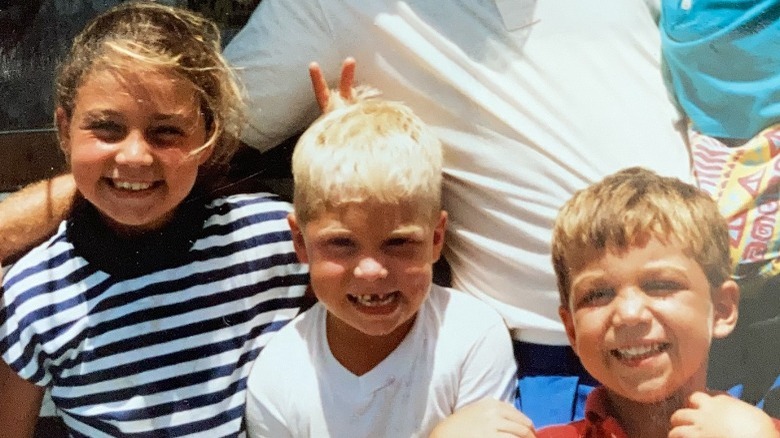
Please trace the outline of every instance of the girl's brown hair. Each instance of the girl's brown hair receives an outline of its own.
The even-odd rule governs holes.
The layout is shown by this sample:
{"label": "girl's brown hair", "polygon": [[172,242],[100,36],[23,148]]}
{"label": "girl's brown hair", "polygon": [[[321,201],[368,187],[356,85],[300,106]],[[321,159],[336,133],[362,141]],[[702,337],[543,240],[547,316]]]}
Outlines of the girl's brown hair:
{"label": "girl's brown hair", "polygon": [[192,82],[199,96],[201,108],[206,124],[208,139],[204,145],[193,153],[209,147],[214,149],[206,165],[215,166],[226,163],[237,149],[243,110],[240,91],[233,72],[221,55],[221,39],[218,27],[212,21],[193,12],[147,1],[134,1],[121,4],[95,17],[76,38],[58,73],[55,94],[56,106],[63,109],[69,119],[72,115],[78,89],[90,73],[100,68],[165,71]]}

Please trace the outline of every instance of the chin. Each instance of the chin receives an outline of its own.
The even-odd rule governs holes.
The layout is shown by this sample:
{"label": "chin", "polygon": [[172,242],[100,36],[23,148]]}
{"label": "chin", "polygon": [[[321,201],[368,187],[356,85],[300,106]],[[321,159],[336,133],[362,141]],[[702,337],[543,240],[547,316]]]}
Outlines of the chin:
{"label": "chin", "polygon": [[638,403],[647,404],[652,404],[666,401],[676,395],[680,391],[680,387],[675,389],[666,384],[660,384],[649,382],[633,385],[630,389],[626,388],[614,392],[618,394],[622,397]]}

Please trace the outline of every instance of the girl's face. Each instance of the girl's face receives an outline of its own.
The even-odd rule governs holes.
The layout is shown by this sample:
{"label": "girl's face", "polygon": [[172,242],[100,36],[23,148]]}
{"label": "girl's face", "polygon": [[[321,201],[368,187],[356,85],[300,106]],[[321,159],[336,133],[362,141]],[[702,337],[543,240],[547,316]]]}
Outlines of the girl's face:
{"label": "girl's face", "polygon": [[193,154],[207,139],[205,123],[194,86],[188,81],[163,72],[131,72],[108,69],[99,69],[87,75],[77,92],[72,115],[69,119],[62,108],[58,109],[56,115],[62,148],[69,157],[74,178],[82,195],[97,208],[112,228],[123,234],[134,234],[159,228],[170,220],[176,208],[190,192],[196,180],[199,165],[208,159],[212,148]]}

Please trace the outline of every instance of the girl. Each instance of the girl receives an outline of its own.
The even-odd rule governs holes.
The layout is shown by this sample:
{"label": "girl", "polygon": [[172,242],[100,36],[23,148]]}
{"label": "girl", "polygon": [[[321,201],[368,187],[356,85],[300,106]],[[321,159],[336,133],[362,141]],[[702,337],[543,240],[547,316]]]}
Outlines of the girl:
{"label": "girl", "polygon": [[76,39],[58,75],[55,118],[62,150],[68,158],[80,197],[70,217],[60,225],[57,234],[21,259],[5,276],[0,304],[0,421],[7,436],[31,436],[45,387],[51,388],[51,396],[71,435],[93,437],[127,435],[150,436],[242,436],[246,377],[252,362],[270,335],[297,313],[307,280],[305,268],[297,263],[286,222],[289,206],[266,195],[244,195],[221,198],[210,197],[208,176],[236,150],[240,102],[236,84],[220,53],[219,31],[214,24],[190,12],[148,2],[122,4],[95,18]]}

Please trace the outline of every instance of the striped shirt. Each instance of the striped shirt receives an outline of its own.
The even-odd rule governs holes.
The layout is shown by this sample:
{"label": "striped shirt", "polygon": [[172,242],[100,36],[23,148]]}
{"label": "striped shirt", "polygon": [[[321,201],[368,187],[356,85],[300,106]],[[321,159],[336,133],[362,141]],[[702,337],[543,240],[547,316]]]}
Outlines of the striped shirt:
{"label": "striped shirt", "polygon": [[[11,268],[4,279],[0,318],[0,354],[21,377],[35,384],[50,387],[53,400],[72,436],[98,437],[111,436],[242,436],[246,381],[251,364],[271,335],[297,314],[308,280],[306,267],[297,263],[286,218],[290,205],[265,195],[237,195],[202,203],[176,216],[182,219],[168,227],[168,235],[154,236],[139,246],[115,238],[107,242],[97,221],[64,221],[55,236],[32,251]],[[96,216],[93,207],[85,207],[85,217]]]}

